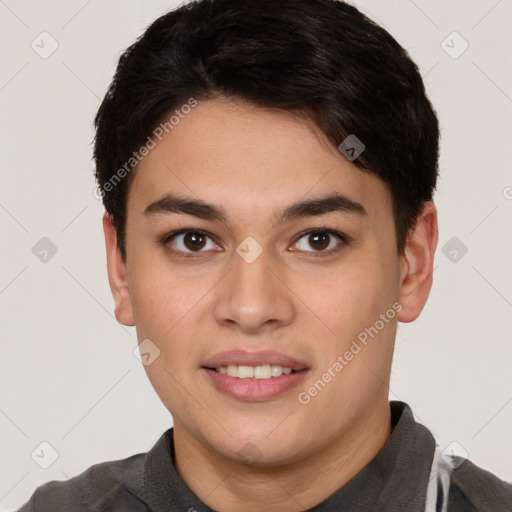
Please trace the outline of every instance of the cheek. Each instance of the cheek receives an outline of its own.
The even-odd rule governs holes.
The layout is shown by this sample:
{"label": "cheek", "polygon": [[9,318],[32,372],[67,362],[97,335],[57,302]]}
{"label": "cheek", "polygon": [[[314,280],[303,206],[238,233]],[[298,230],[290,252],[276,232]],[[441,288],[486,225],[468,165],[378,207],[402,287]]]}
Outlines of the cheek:
{"label": "cheek", "polygon": [[151,340],[150,348],[158,355],[150,364],[144,365],[144,369],[154,389],[162,401],[169,410],[179,410],[188,415],[191,404],[186,400],[187,394],[183,392],[183,388],[190,390],[190,376],[194,369],[197,349],[194,345],[199,323],[193,319],[199,309],[194,307],[200,299],[200,291],[196,287],[154,267],[148,266],[149,270],[138,275],[132,284],[131,294],[138,341]]}
{"label": "cheek", "polygon": [[175,270],[162,258],[156,258],[154,252],[140,250],[133,253],[133,264],[130,269],[129,282],[130,294],[137,331],[146,337],[160,339],[167,333],[183,314],[183,310],[187,308],[189,300],[189,291],[186,283],[180,280]]}
{"label": "cheek", "polygon": [[[393,290],[389,276],[384,275],[378,266],[370,267],[363,265],[354,267],[348,272],[330,282],[319,309],[323,319],[331,331],[329,335],[319,340],[319,349],[318,354],[322,354],[314,379],[332,382],[328,384],[328,392],[321,392],[317,404],[318,409],[338,410],[343,403],[341,410],[355,409],[372,400],[376,393],[380,392],[391,361],[396,330],[396,311],[393,307],[397,295]],[[330,371],[336,375],[333,379],[326,373]]]}
{"label": "cheek", "polygon": [[194,340],[202,338],[198,334],[202,324],[198,320],[198,316],[204,314],[204,309],[206,303],[205,296],[212,285],[207,277],[192,279],[185,278],[166,262],[152,260],[145,263],[140,262],[138,267],[144,271],[134,272],[130,283],[130,293],[133,309],[134,318],[139,341],[150,339],[160,350],[159,363],[165,363],[165,368],[170,368],[179,373],[185,370],[185,363],[194,364]]}
{"label": "cheek", "polygon": [[326,322],[336,334],[340,340],[346,341],[374,323],[397,299],[399,295],[397,270],[377,257],[372,257],[368,253],[365,257],[360,255],[355,257],[336,273],[332,273],[330,278],[316,294],[319,309],[326,318]]}
{"label": "cheek", "polygon": [[174,293],[172,287],[164,286],[160,286],[157,281],[153,280],[147,274],[143,277],[139,277],[131,286],[130,292],[132,303],[135,323],[139,337],[154,339],[160,339],[161,333],[170,328],[172,324],[174,310],[170,310],[167,305],[172,301]]}

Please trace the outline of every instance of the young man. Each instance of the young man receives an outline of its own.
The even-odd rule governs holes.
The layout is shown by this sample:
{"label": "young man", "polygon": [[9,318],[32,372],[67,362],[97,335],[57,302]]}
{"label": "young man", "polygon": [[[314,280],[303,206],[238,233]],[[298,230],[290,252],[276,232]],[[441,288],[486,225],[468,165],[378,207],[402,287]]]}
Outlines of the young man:
{"label": "young man", "polygon": [[388,389],[397,322],[411,322],[419,315],[429,295],[437,236],[436,210],[432,200],[438,165],[438,123],[416,67],[396,41],[352,6],[335,0],[200,0],[161,17],[124,54],[96,118],[96,174],[106,210],[104,221],[109,277],[118,321],[136,327],[146,374],[175,422],[148,453],[96,465],[66,482],[51,482],[39,488],[21,511],[306,511],[512,511],[512,487],[466,460],[441,455],[429,430],[415,422],[407,404],[388,401]]}

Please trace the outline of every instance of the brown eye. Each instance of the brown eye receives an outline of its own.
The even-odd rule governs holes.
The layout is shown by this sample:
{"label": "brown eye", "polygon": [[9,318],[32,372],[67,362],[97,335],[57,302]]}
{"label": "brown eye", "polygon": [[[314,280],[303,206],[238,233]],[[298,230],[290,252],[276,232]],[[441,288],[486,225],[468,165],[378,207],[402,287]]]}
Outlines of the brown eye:
{"label": "brown eye", "polygon": [[183,242],[185,246],[189,249],[193,251],[202,249],[206,243],[206,237],[198,233],[188,233],[184,235]]}
{"label": "brown eye", "polygon": [[335,251],[348,243],[348,238],[343,234],[333,230],[317,229],[305,233],[300,237],[294,245],[298,250],[311,253],[330,253]]}
{"label": "brown eye", "polygon": [[218,249],[218,247],[209,236],[199,231],[184,231],[175,233],[165,238],[165,244],[171,247],[175,252],[189,253],[196,253],[205,252],[212,249]]}
{"label": "brown eye", "polygon": [[314,234],[310,234],[308,238],[308,242],[311,247],[316,250],[322,251],[328,247],[331,236],[326,233],[316,233]]}

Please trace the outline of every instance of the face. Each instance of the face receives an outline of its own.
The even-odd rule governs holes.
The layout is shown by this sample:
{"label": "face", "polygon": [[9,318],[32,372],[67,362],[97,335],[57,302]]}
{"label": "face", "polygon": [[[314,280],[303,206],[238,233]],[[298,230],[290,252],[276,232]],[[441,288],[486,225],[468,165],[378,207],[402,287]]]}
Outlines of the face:
{"label": "face", "polygon": [[224,457],[273,465],[294,462],[327,448],[337,439],[351,437],[387,400],[388,384],[397,320],[409,321],[419,314],[429,289],[429,255],[433,250],[432,218],[422,226],[402,255],[397,252],[390,193],[386,185],[373,174],[359,170],[324,139],[313,126],[289,113],[264,110],[242,103],[216,100],[198,103],[141,161],[131,184],[127,203],[126,262],[122,262],[111,223],[105,218],[110,281],[116,302],[116,316],[123,324],[136,326],[139,343],[143,341],[154,359],[145,369],[155,390],[174,418],[175,437],[189,438],[203,448]]}

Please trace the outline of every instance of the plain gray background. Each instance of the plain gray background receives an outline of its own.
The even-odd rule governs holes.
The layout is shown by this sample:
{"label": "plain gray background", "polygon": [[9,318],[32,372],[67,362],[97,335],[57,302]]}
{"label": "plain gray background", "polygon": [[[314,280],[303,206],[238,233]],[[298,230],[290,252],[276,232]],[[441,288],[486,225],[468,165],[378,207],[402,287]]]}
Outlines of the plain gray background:
{"label": "plain gray background", "polygon": [[[137,343],[134,329],[121,327],[113,317],[113,303],[108,286],[101,222],[102,206],[93,193],[92,120],[113,74],[118,56],[154,19],[178,4],[172,1],[100,0],[0,0],[0,39],[2,58],[0,82],[1,130],[1,163],[0,218],[2,239],[0,289],[2,351],[0,374],[2,392],[0,405],[1,451],[0,509],[10,511],[21,505],[42,482],[74,476],[96,462],[122,458],[149,449],[173,421],[150,385],[140,362],[132,355]],[[511,173],[512,95],[511,0],[444,1],[440,0],[367,0],[354,2],[361,10],[386,27],[418,63],[442,126],[441,175],[436,200],[439,210],[440,236],[431,297],[420,319],[399,329],[389,398],[409,402],[418,420],[429,426],[443,447],[456,441],[456,451],[466,451],[474,462],[510,481],[512,477],[512,423],[511,340],[512,284],[511,273],[512,177]],[[40,464],[50,463],[53,449],[59,457],[45,470],[30,457],[41,452]]]}

